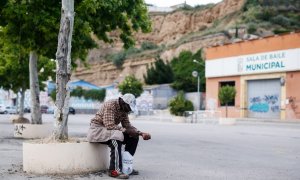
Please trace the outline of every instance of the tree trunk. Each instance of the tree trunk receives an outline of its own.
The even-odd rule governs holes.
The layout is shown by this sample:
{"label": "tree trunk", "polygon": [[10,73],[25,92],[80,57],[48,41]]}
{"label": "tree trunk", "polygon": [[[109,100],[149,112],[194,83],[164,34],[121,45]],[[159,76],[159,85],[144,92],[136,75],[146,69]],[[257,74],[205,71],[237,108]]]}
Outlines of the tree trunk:
{"label": "tree trunk", "polygon": [[24,107],[25,93],[25,88],[22,88],[20,92],[21,93],[20,104],[19,114],[19,118],[23,118],[24,116]]}
{"label": "tree trunk", "polygon": [[16,99],[15,104],[12,104],[16,107],[16,111],[18,114],[19,110],[19,92],[17,92],[16,95]]}
{"label": "tree trunk", "polygon": [[228,116],[228,104],[226,104],[226,119]]}
{"label": "tree trunk", "polygon": [[73,27],[74,15],[74,0],[62,0],[62,8],[61,15],[60,28],[58,38],[58,45],[56,55],[56,88],[55,117],[56,121],[55,123],[54,136],[55,140],[60,140],[60,141],[68,139],[68,129],[67,125],[69,108],[69,103],[70,93],[68,85],[71,75],[71,44]]}
{"label": "tree trunk", "polygon": [[31,101],[31,123],[34,124],[42,124],[42,121],[40,107],[40,101],[39,96],[40,92],[39,85],[37,67],[37,61],[38,57],[36,52],[31,50],[30,55],[29,69],[30,73],[30,83]]}

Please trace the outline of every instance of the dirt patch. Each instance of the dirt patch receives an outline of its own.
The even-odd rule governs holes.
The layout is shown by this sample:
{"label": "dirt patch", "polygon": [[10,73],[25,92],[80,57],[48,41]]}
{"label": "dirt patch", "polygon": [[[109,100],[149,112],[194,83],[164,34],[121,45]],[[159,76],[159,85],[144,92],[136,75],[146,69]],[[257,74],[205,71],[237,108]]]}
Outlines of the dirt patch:
{"label": "dirt patch", "polygon": [[57,140],[52,136],[49,137],[41,139],[39,139],[28,141],[29,142],[40,144],[44,144],[59,143],[76,143],[87,142],[86,138],[71,137],[65,140]]}
{"label": "dirt patch", "polygon": [[30,122],[27,118],[21,117],[14,117],[12,120],[12,122],[13,124],[18,123],[25,124],[29,124]]}

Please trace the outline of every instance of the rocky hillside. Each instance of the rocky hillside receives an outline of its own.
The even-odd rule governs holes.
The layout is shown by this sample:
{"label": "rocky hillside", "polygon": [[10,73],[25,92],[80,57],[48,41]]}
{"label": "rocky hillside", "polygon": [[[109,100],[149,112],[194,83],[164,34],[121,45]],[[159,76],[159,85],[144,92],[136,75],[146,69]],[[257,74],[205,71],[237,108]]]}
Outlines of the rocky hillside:
{"label": "rocky hillside", "polygon": [[[229,42],[269,35],[274,34],[274,28],[279,29],[286,26],[271,26],[265,23],[263,19],[256,23],[254,20],[259,19],[265,12],[265,8],[269,12],[268,8],[274,7],[271,3],[266,7],[265,1],[257,0],[224,0],[216,5],[202,6],[199,8],[193,8],[177,10],[170,13],[150,13],[152,24],[152,32],[147,34],[138,33],[135,35],[137,47],[124,51],[122,49],[122,44],[118,40],[113,44],[105,44],[99,40],[99,48],[91,50],[88,56],[88,61],[89,67],[87,68],[80,65],[73,74],[75,78],[84,80],[100,86],[108,85],[122,81],[124,77],[130,74],[134,74],[139,79],[143,81],[143,74],[145,74],[147,66],[155,61],[155,57],[160,56],[164,61],[169,61],[183,50],[188,50],[194,52],[202,48],[219,44],[229,43]],[[282,7],[283,11],[294,9],[297,19],[299,14],[298,6],[291,7],[287,5]],[[284,16],[273,19],[264,20],[268,22],[281,22],[290,16]],[[148,49],[142,48],[147,42],[156,45]],[[123,66],[118,67],[113,64],[117,61],[124,60]],[[298,24],[295,28],[291,19],[291,27],[297,30]],[[261,8],[259,13],[255,12],[256,8]],[[254,25],[261,23],[259,27]]]}

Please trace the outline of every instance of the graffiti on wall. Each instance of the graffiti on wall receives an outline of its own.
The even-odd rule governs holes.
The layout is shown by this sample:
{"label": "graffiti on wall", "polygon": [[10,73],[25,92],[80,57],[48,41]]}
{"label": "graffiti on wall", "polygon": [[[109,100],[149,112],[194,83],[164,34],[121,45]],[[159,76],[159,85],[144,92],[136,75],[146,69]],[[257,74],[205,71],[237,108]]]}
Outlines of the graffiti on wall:
{"label": "graffiti on wall", "polygon": [[17,124],[16,126],[15,124],[14,134],[17,135],[22,135],[24,130],[25,129],[27,129],[22,125],[24,124]]}
{"label": "graffiti on wall", "polygon": [[141,111],[149,111],[153,110],[153,98],[152,93],[151,95],[149,91],[144,91],[141,95],[141,96],[136,99],[137,109]]}
{"label": "graffiti on wall", "polygon": [[270,112],[278,112],[280,111],[279,104],[279,96],[278,94],[274,94],[272,95],[263,95],[263,97],[260,96],[250,97],[249,104],[249,110],[253,112],[265,113]]}

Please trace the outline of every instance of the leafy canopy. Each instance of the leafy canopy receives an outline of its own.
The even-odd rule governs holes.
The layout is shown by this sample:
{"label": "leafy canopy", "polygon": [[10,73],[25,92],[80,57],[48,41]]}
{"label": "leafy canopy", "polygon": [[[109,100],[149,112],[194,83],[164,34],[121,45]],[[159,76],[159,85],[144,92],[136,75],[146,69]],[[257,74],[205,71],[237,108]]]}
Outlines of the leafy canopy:
{"label": "leafy canopy", "polygon": [[224,86],[219,89],[219,93],[218,94],[219,100],[221,104],[225,104],[227,106],[229,102],[232,102],[230,101],[234,100],[236,93],[235,87],[233,86],[225,85],[227,86]]}
{"label": "leafy canopy", "polygon": [[[173,88],[177,90],[182,90],[186,92],[193,92],[197,91],[197,78],[193,77],[192,74],[193,71],[198,71],[198,72],[200,76],[200,91],[205,91],[205,68],[204,61],[201,56],[202,50],[203,49],[199,49],[194,55],[192,52],[188,51],[182,51],[179,55],[179,57],[176,57],[172,59],[171,64],[172,69],[174,73],[174,81],[172,85]],[[197,60],[200,64],[193,62],[193,60]]]}
{"label": "leafy canopy", "polygon": [[133,76],[131,75],[129,76],[127,76],[124,81],[120,84],[118,88],[119,88],[119,91],[123,94],[129,93],[133,94],[136,98],[140,96],[143,91],[142,83]]}
{"label": "leafy canopy", "polygon": [[[84,60],[89,49],[96,47],[96,42],[92,39],[91,34],[95,34],[98,38],[107,42],[113,42],[114,36],[110,36],[109,32],[117,30],[117,35],[124,43],[124,47],[127,48],[135,44],[132,35],[133,31],[149,32],[151,29],[151,25],[146,6],[143,0],[113,0],[107,1],[85,0],[76,0],[74,5],[75,11],[73,39],[72,40],[72,58],[73,62],[77,58]],[[57,45],[57,35],[59,31],[61,8],[61,1],[37,0],[28,1],[20,0],[1,0],[0,7],[0,25],[3,29],[3,36],[12,44],[18,42],[29,52],[33,50],[39,54],[54,59]]]}
{"label": "leafy canopy", "polygon": [[[106,90],[104,89],[93,89],[87,90],[82,88],[82,87],[78,87],[74,89],[73,89],[70,94],[72,97],[76,97],[80,98],[82,97],[86,100],[94,100],[102,102],[105,98],[106,94]],[[56,92],[57,91],[53,90],[50,95],[53,101],[57,100],[56,99]]]}
{"label": "leafy canopy", "polygon": [[161,84],[172,83],[174,78],[173,72],[169,63],[164,63],[164,61],[162,59],[158,58],[157,57],[153,67],[148,68],[147,66],[147,74],[145,75],[144,76],[145,83],[149,85],[157,84]]}
{"label": "leafy canopy", "polygon": [[[25,90],[29,88],[29,65],[28,67],[29,61],[28,56],[23,48],[17,44],[10,44],[6,43],[2,40],[0,43],[0,87],[6,90],[12,90],[16,93],[22,89]],[[52,71],[55,67],[55,63],[47,58],[42,56],[40,56],[37,69],[40,71],[38,74],[40,80],[41,80],[39,84],[41,89],[46,85],[42,81],[48,80],[49,76],[54,79],[55,73]]]}

